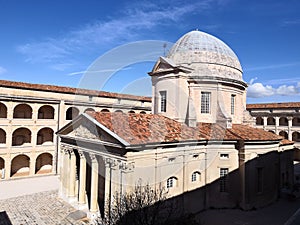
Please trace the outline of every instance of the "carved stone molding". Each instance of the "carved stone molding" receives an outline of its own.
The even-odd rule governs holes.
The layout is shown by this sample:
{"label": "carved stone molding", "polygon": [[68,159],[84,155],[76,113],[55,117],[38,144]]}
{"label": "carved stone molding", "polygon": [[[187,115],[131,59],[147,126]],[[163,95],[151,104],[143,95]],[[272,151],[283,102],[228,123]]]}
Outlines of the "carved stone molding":
{"label": "carved stone molding", "polygon": [[100,139],[100,134],[99,134],[95,125],[89,126],[86,123],[85,125],[81,125],[73,130],[69,135],[72,136],[84,138],[98,140]]}
{"label": "carved stone molding", "polygon": [[128,162],[120,161],[119,164],[119,169],[124,172],[128,172],[133,171],[134,167],[134,162]]}
{"label": "carved stone molding", "polygon": [[112,158],[107,158],[109,157],[105,158],[104,159],[105,167],[109,167],[112,168],[117,166],[118,164],[117,160]]}

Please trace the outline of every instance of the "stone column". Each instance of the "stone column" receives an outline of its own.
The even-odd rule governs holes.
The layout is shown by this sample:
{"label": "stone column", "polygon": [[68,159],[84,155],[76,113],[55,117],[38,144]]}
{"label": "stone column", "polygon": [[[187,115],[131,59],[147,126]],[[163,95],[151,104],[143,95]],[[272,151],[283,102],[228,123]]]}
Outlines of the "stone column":
{"label": "stone column", "polygon": [[279,117],[275,117],[275,132],[278,136],[279,132],[279,128],[278,130],[279,124],[280,117],[279,119]]}
{"label": "stone column", "polygon": [[262,117],[263,119],[263,124],[264,130],[266,128],[267,124],[267,117]]}
{"label": "stone column", "polygon": [[287,117],[288,121],[288,140],[292,140],[292,123],[293,117]]}
{"label": "stone column", "polygon": [[75,190],[76,174],[76,158],[75,154],[73,150],[70,150],[69,152],[70,156],[69,165],[69,183],[68,196],[71,197],[75,197]]}
{"label": "stone column", "polygon": [[67,197],[68,196],[69,184],[69,153],[67,149],[64,149],[63,160],[64,158],[63,163],[63,175],[62,173],[64,184],[63,182],[64,189],[64,193]]}
{"label": "stone column", "polygon": [[86,159],[83,153],[84,152],[79,152],[80,158],[80,166],[79,183],[79,204],[85,204],[86,202]]}
{"label": "stone column", "polygon": [[33,176],[35,174],[35,170],[36,164],[35,166],[36,162],[36,157],[34,153],[32,153],[30,157],[30,160],[29,165],[30,163],[29,168],[29,176]]}
{"label": "stone column", "polygon": [[98,211],[98,205],[97,201],[98,197],[98,166],[99,168],[98,162],[96,156],[97,155],[90,155],[91,159],[91,195],[91,199],[90,210],[93,214],[94,213]]}

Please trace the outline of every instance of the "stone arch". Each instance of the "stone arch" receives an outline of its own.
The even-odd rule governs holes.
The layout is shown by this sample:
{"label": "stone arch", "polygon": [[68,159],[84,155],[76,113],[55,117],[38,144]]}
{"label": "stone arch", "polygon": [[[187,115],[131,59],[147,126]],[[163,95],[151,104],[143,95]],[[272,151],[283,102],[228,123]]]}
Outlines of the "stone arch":
{"label": "stone arch", "polygon": [[275,131],[271,130],[267,131],[274,134],[275,134]]}
{"label": "stone arch", "polygon": [[292,133],[292,140],[296,142],[300,142],[300,133],[296,131]]}
{"label": "stone arch", "polygon": [[[4,169],[5,167],[5,161],[1,156],[0,158],[0,170]],[[0,175],[1,177],[1,173]]]}
{"label": "stone arch", "polygon": [[300,118],[298,117],[294,117],[292,121],[292,126],[300,126]]}
{"label": "stone arch", "polygon": [[145,111],[141,111],[140,114],[146,114],[146,112]]}
{"label": "stone arch", "polygon": [[26,155],[22,154],[14,157],[11,163],[11,177],[27,176],[29,175],[30,167],[30,158]]}
{"label": "stone arch", "polygon": [[256,117],[256,125],[263,125],[264,122],[262,117]]}
{"label": "stone arch", "polygon": [[53,156],[49,153],[42,153],[37,157],[35,165],[35,174],[42,174],[51,173],[52,171]]}
{"label": "stone arch", "polygon": [[14,118],[31,119],[32,117],[32,110],[31,106],[30,106],[27,104],[20,104],[16,106],[15,106],[13,114],[13,118]]}
{"label": "stone arch", "polygon": [[31,131],[27,128],[18,128],[13,132],[12,139],[12,145],[15,146],[20,146],[26,143],[31,143]]}
{"label": "stone arch", "polygon": [[101,112],[111,112],[107,109],[102,109]]}
{"label": "stone arch", "polygon": [[285,117],[280,117],[279,121],[279,125],[282,126],[288,126],[288,119]]}
{"label": "stone arch", "polygon": [[88,109],[85,109],[84,113],[91,112],[95,112],[95,109],[91,108],[86,108]]}
{"label": "stone arch", "polygon": [[4,171],[5,165],[5,161],[1,156],[0,159],[0,179],[4,179],[5,177],[5,169]]}
{"label": "stone arch", "polygon": [[119,109],[114,112],[116,112],[123,113],[123,111]]}
{"label": "stone arch", "polygon": [[43,105],[45,106],[41,106],[38,111],[38,119],[54,119],[54,113],[55,111],[53,107],[49,105]]}
{"label": "stone arch", "polygon": [[131,110],[127,112],[130,113],[135,114],[135,111]]}
{"label": "stone arch", "polygon": [[78,116],[79,114],[79,109],[75,107],[69,107],[66,112],[66,120],[71,120]]}
{"label": "stone arch", "polygon": [[7,118],[7,108],[5,104],[1,103],[0,104],[0,118]]}
{"label": "stone arch", "polygon": [[285,131],[281,131],[280,130],[279,135],[286,139],[288,139],[288,133]]}
{"label": "stone arch", "polygon": [[53,137],[54,131],[50,128],[47,127],[40,129],[37,134],[37,145],[41,145],[46,143],[53,144]]}
{"label": "stone arch", "polygon": [[2,129],[0,127],[0,144],[5,144],[6,142],[6,132]]}
{"label": "stone arch", "polygon": [[275,125],[275,121],[274,117],[268,117],[267,120],[267,125]]}

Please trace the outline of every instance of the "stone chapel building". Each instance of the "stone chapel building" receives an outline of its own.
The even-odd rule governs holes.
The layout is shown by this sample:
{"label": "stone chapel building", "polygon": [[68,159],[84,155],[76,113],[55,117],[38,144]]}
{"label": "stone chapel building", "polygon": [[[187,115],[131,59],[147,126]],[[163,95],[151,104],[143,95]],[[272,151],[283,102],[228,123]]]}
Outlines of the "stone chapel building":
{"label": "stone chapel building", "polygon": [[130,114],[118,112],[93,112],[83,113],[59,130],[61,159],[59,163],[60,177],[60,195],[78,208],[86,210],[92,215],[102,214],[112,203],[115,192],[124,193],[129,191],[140,181],[150,184],[154,188],[165,187],[168,191],[168,196],[180,199],[185,212],[196,212],[209,207],[239,207],[246,209],[263,206],[277,200],[281,187],[290,187],[293,183],[293,143],[275,134],[252,127],[254,121],[246,110],[246,95],[247,85],[242,78],[242,68],[236,55],[225,43],[213,36],[200,31],[191,31],[180,38],[174,45],[166,57],[160,57],[149,74],[152,79],[152,114]]}

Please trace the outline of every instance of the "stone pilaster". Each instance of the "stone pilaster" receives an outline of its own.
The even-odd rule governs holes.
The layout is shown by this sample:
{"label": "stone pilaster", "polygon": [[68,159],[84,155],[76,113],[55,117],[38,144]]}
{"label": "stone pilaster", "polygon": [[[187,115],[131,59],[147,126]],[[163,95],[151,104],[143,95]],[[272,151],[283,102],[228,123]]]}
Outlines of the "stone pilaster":
{"label": "stone pilaster", "polygon": [[90,155],[91,159],[91,194],[91,198],[90,211],[93,213],[95,213],[99,211],[98,208],[98,201],[97,203],[98,195],[98,169],[99,167],[98,162],[96,157],[97,156],[92,154]]}
{"label": "stone pilaster", "polygon": [[80,166],[79,183],[79,204],[85,204],[86,202],[86,159],[83,153],[84,152],[79,152],[80,158]]}
{"label": "stone pilaster", "polygon": [[73,150],[69,150],[69,182],[68,196],[71,197],[75,197],[75,192],[76,174],[76,158],[75,154]]}

